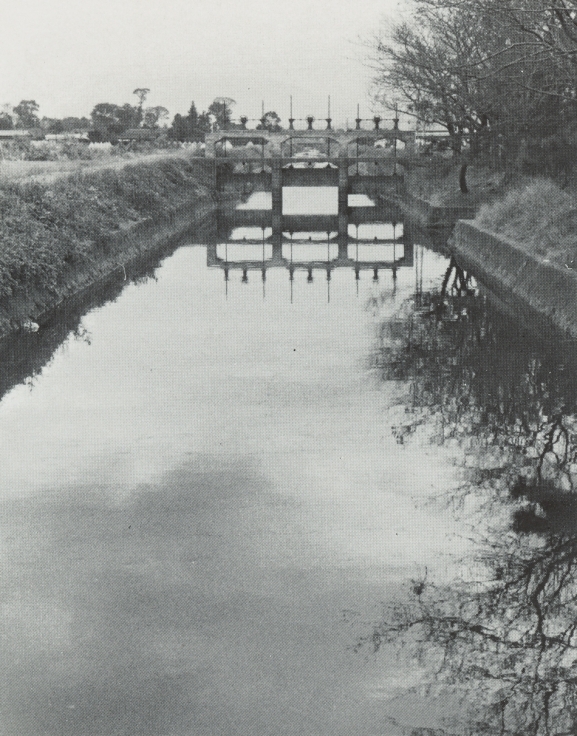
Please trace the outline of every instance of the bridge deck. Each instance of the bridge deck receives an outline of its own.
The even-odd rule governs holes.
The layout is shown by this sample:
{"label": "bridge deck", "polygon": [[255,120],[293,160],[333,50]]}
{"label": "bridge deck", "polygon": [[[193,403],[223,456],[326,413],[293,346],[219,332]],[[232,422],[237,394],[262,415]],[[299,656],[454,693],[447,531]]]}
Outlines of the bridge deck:
{"label": "bridge deck", "polygon": [[239,164],[240,163],[259,163],[263,161],[267,164],[273,163],[280,164],[285,169],[295,164],[303,164],[299,168],[305,169],[310,168],[316,169],[323,168],[332,168],[337,169],[343,164],[351,166],[357,163],[371,163],[375,164],[384,163],[394,164],[394,159],[389,153],[381,155],[367,156],[336,156],[304,157],[278,156],[269,154],[265,155],[256,154],[250,156],[243,153],[243,155],[236,155],[232,152],[214,158],[214,164],[219,165],[229,163]]}
{"label": "bridge deck", "polygon": [[[349,236],[348,245],[404,245],[403,238],[391,239],[382,239],[376,238],[370,239],[356,238]],[[317,245],[335,244],[338,242],[338,237],[334,236],[328,239],[320,240],[313,240],[306,238],[294,238],[287,237],[283,232],[283,244],[289,244],[300,245],[304,244],[308,245],[312,244]],[[274,240],[272,236],[263,238],[250,238],[236,239],[226,238],[227,243],[235,245],[255,245],[270,244]]]}
{"label": "bridge deck", "polygon": [[280,154],[282,146],[288,144],[292,141],[324,140],[342,150],[349,145],[366,141],[373,144],[378,140],[401,140],[410,148],[414,146],[415,136],[415,131],[405,131],[394,129],[376,129],[368,131],[359,129],[351,130],[336,130],[332,129],[316,130],[287,130],[275,132],[263,130],[255,130],[239,129],[218,131],[205,135],[206,157],[213,158],[218,154],[217,145],[226,141],[243,145],[251,141],[264,146],[268,146]]}

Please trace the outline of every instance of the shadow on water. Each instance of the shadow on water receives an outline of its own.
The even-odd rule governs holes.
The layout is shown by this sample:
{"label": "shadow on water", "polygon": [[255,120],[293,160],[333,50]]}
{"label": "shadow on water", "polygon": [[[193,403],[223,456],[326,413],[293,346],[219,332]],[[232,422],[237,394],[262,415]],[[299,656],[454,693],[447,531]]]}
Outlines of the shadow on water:
{"label": "shadow on water", "polygon": [[211,228],[208,224],[198,229],[178,236],[167,241],[161,249],[145,255],[126,265],[124,270],[120,268],[109,278],[84,291],[79,296],[67,299],[62,306],[51,311],[42,322],[41,329],[36,333],[19,332],[0,340],[0,399],[15,386],[28,380],[34,379],[51,360],[57,349],[69,338],[84,340],[90,343],[90,335],[83,326],[82,319],[88,313],[107,304],[116,301],[126,287],[132,284],[141,284],[153,279],[163,260],[174,252],[178,247],[187,242],[205,242],[205,228]]}
{"label": "shadow on water", "polygon": [[438,731],[413,721],[407,712],[400,718],[408,734],[577,734],[577,437],[577,352],[574,345],[537,339],[517,323],[494,310],[486,299],[470,288],[460,289],[460,281],[444,278],[445,291],[418,295],[405,302],[395,318],[382,323],[371,363],[384,382],[396,382],[406,412],[404,422],[391,428],[399,444],[414,441],[417,436],[447,446],[461,470],[462,485],[448,501],[471,524],[474,553],[462,561],[461,576],[449,584],[436,584],[424,575],[411,583],[411,598],[386,606],[382,617],[358,646],[389,651],[420,665],[426,674],[416,691],[430,701],[447,703],[447,710]]}
{"label": "shadow on water", "polygon": [[[235,268],[243,270],[243,280],[248,280],[247,271],[258,270],[266,279],[266,267],[281,266],[290,271],[291,280],[296,269],[307,270],[311,281],[313,269],[325,269],[329,281],[332,269],[344,266],[353,270],[357,280],[361,270],[372,270],[376,281],[379,269],[392,269],[396,277],[396,267],[413,266],[411,236],[397,238],[398,246],[396,256],[392,240],[379,240],[380,246],[389,249],[385,256],[369,253],[368,259],[359,261],[357,244],[356,261],[353,250],[356,239],[347,237],[332,257],[305,254],[303,261],[292,260],[292,234],[283,249],[273,250],[272,258],[265,262],[259,257],[244,255],[240,262],[231,262],[219,257],[217,249],[219,243],[228,244],[233,229],[241,222],[257,223],[265,228],[259,217],[270,218],[270,209],[244,211],[235,209],[236,200],[231,200],[205,218],[202,226],[169,240],[163,247],[128,264],[123,271],[120,267],[113,276],[72,298],[46,316],[37,333],[18,332],[0,341],[0,399],[15,386],[37,376],[51,360],[56,350],[69,338],[91,341],[81,319],[90,311],[115,301],[129,284],[143,283],[152,278],[164,259],[185,243],[207,244],[207,264],[223,269],[227,281],[229,272]],[[380,207],[378,226],[384,228],[381,222],[399,221],[402,229],[402,219],[398,211]],[[374,207],[369,215],[351,215],[349,219],[358,232],[359,224],[374,219]],[[304,229],[315,225],[316,218],[297,215],[292,219]],[[378,251],[377,236],[368,245],[368,251]],[[235,244],[248,253],[250,249],[250,242]],[[306,242],[305,249],[311,250],[311,242]],[[322,231],[321,236],[326,239],[327,233]],[[384,237],[391,237],[388,231]],[[330,215],[329,220],[337,219]]]}

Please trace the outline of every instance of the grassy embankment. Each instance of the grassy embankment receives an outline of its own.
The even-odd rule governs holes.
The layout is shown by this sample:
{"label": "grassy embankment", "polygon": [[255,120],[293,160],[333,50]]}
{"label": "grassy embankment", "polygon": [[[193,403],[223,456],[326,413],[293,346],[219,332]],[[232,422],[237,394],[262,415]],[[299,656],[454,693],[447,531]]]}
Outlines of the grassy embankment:
{"label": "grassy embankment", "polygon": [[536,179],[510,190],[503,198],[481,207],[474,221],[477,226],[504,236],[519,243],[526,251],[539,260],[553,263],[573,269],[577,268],[577,209],[575,195],[561,189],[554,182],[544,179]]}
{"label": "grassy embankment", "polygon": [[125,237],[144,223],[158,221],[168,222],[188,205],[192,214],[195,202],[211,202],[212,194],[204,162],[192,160],[189,155],[163,153],[127,161],[83,162],[6,162],[0,166],[0,335],[11,331],[26,318],[33,318],[75,291],[102,277],[116,265],[120,267],[127,258],[134,257],[134,243]]}
{"label": "grassy embankment", "polygon": [[183,150],[171,152],[164,150],[159,150],[154,152],[135,154],[126,153],[123,155],[114,153],[102,152],[101,155],[85,159],[70,159],[66,158],[42,161],[15,159],[0,160],[0,187],[13,183],[35,182],[48,184],[53,183],[64,177],[81,173],[90,173],[105,169],[110,170],[120,170],[129,165],[148,163],[153,163],[163,160],[170,160],[188,158],[188,153]]}
{"label": "grassy embankment", "polygon": [[475,165],[467,167],[467,184],[469,192],[463,195],[459,188],[459,174],[460,164],[456,163],[451,159],[420,156],[406,162],[404,180],[407,191],[411,194],[427,201],[433,206],[438,207],[479,206],[484,203],[492,201],[503,194],[505,190],[503,182],[504,174],[500,172],[496,172],[487,167]]}
{"label": "grassy embankment", "polygon": [[577,211],[575,191],[562,188],[550,179],[519,176],[511,182],[507,182],[504,173],[479,165],[470,166],[467,174],[468,194],[460,193],[458,182],[459,165],[447,160],[428,160],[409,167],[405,179],[407,191],[439,207],[453,207],[473,205],[478,211],[473,223],[480,227],[512,240],[538,260],[547,261],[571,268],[577,268]]}

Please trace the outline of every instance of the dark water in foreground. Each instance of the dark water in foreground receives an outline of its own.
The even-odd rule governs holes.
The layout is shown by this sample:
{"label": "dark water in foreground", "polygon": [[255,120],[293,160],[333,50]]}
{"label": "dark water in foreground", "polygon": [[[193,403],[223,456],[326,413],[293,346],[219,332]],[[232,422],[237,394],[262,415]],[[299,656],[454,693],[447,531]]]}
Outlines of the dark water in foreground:
{"label": "dark water in foreground", "polygon": [[[446,259],[420,248],[416,267],[381,273],[376,283],[364,272],[358,286],[350,270],[334,270],[330,280],[297,272],[291,290],[286,270],[270,268],[265,276],[232,274],[225,290],[222,269],[206,268],[206,247],[186,244],[165,260],[153,279],[127,286],[117,299],[87,313],[39,374],[9,390],[0,403],[2,672],[0,730],[2,736],[360,735],[408,733],[459,715],[450,732],[463,733],[474,723],[518,722],[533,712],[544,734],[544,704],[571,719],[571,685],[573,522],[542,494],[571,487],[575,468],[574,374],[571,365],[489,310],[481,297],[448,295],[441,308],[429,292],[441,288]],[[421,659],[397,655],[398,629],[409,632],[405,650]],[[42,332],[27,338],[29,352],[43,340]],[[551,641],[564,635],[562,653]],[[427,702],[423,683],[435,697]]]}

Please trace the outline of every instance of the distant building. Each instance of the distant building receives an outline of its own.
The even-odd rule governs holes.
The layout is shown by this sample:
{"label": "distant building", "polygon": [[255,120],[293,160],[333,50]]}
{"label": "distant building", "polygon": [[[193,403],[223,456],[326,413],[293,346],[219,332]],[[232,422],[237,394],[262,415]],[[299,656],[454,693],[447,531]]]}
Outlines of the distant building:
{"label": "distant building", "polygon": [[44,139],[45,135],[43,130],[39,128],[33,129],[22,129],[0,130],[0,141],[21,140],[40,140]]}
{"label": "distant building", "polygon": [[118,141],[121,143],[139,142],[150,141],[154,141],[158,138],[162,131],[160,129],[140,128],[135,129],[128,129],[118,135]]}
{"label": "distant building", "polygon": [[52,133],[46,133],[45,138],[46,141],[54,141],[63,142],[70,141],[89,142],[88,131],[83,131],[81,132],[74,132]]}

